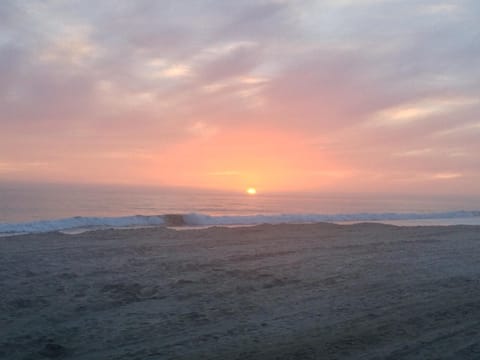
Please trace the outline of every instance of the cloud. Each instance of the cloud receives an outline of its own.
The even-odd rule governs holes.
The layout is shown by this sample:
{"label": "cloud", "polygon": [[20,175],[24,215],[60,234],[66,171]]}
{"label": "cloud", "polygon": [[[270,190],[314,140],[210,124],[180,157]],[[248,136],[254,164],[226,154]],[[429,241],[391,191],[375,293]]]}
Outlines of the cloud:
{"label": "cloud", "polygon": [[395,107],[380,111],[370,122],[370,124],[375,125],[398,126],[407,124],[427,118],[453,112],[464,107],[479,105],[480,101],[478,98],[470,97],[460,97],[456,96],[450,98],[428,99],[424,99],[416,102]]}
{"label": "cloud", "polygon": [[395,156],[402,157],[409,157],[426,156],[431,155],[433,150],[430,148],[425,148],[423,149],[417,149],[399,152],[394,154]]}
{"label": "cloud", "polygon": [[464,176],[460,173],[437,173],[439,174],[434,174],[433,178],[436,179],[443,180],[447,180],[454,179]]}
{"label": "cloud", "polygon": [[[204,144],[219,134],[243,127],[275,128],[288,134],[294,131],[311,144],[312,154],[325,153],[340,164],[352,167],[351,171],[330,169],[324,174],[372,174],[381,168],[393,175],[398,168],[412,175],[428,170],[429,176],[417,177],[434,179],[431,174],[462,174],[462,182],[480,178],[480,170],[474,156],[478,150],[478,123],[480,87],[478,16],[480,9],[478,2],[469,0],[436,2],[421,0],[414,3],[399,1],[225,1],[217,0],[161,1],[27,1],[22,2],[4,1],[0,3],[0,149],[8,165],[17,161],[51,161],[61,154],[75,158],[86,148],[91,152],[118,154],[141,148],[161,156],[163,150],[194,137],[201,138]],[[35,154],[22,153],[11,139],[22,140],[27,148],[46,148]],[[321,137],[322,145],[313,145]]]}
{"label": "cloud", "polygon": [[432,14],[433,15],[437,15],[441,14],[442,15],[455,13],[459,11],[460,9],[460,5],[446,2],[444,3],[439,3],[422,5],[420,6],[420,10],[426,13]]}
{"label": "cloud", "polygon": [[203,137],[210,137],[215,134],[216,134],[218,130],[214,127],[209,125],[202,121],[196,121],[195,123],[188,127],[188,131],[192,133],[193,135]]}
{"label": "cloud", "polygon": [[40,61],[47,62],[54,62],[61,65],[75,66],[84,65],[86,61],[98,55],[100,51],[97,45],[92,42],[89,38],[89,34],[92,30],[87,27],[82,27],[78,28],[67,28],[62,35],[57,35],[52,39],[50,44],[46,45],[44,49],[43,48],[38,56]]}
{"label": "cloud", "polygon": [[233,170],[226,170],[224,171],[211,172],[207,174],[209,175],[214,176],[237,176],[241,175],[241,172]]}

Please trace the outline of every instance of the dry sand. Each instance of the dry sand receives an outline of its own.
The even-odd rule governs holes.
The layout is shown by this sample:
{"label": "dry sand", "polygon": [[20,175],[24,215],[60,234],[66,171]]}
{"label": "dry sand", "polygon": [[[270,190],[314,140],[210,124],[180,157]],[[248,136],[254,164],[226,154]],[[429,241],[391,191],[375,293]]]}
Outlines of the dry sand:
{"label": "dry sand", "polygon": [[0,359],[367,359],[480,359],[480,227],[468,226],[440,227],[399,227],[374,224],[349,225],[313,224],[309,225],[265,225],[241,228],[217,228],[183,231],[167,229],[108,230],[72,235],[55,233],[14,237],[0,239]]}

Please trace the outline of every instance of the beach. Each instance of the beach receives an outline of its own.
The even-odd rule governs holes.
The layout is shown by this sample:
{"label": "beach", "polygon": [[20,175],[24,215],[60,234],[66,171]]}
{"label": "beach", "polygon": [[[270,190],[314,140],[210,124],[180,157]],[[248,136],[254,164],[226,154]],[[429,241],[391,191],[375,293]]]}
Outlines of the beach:
{"label": "beach", "polygon": [[0,358],[5,359],[395,359],[479,359],[480,353],[480,226],[397,226],[369,223],[347,225],[319,224],[286,224],[180,230],[164,227],[122,230],[100,230],[71,235],[54,232],[0,238]]}

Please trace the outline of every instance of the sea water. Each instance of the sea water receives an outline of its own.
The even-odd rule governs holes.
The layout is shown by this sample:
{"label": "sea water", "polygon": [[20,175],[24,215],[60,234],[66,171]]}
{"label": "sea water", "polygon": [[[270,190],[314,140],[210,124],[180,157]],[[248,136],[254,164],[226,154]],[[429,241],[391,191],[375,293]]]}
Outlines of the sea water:
{"label": "sea water", "polygon": [[75,229],[169,225],[165,214],[183,214],[184,225],[197,226],[222,225],[250,225],[262,223],[297,223],[325,221],[342,223],[349,222],[372,221],[402,225],[429,225],[480,224],[480,197],[445,195],[439,196],[411,195],[365,194],[312,192],[294,193],[259,193],[250,196],[243,191],[232,192],[178,188],[135,186],[35,184],[1,183],[0,188],[0,234],[10,234]]}

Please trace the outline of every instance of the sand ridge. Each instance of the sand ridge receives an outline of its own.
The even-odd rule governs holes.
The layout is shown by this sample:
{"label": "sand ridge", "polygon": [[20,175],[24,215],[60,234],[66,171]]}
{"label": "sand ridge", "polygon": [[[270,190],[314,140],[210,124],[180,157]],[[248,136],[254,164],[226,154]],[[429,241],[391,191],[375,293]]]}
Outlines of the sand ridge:
{"label": "sand ridge", "polygon": [[480,226],[400,227],[378,224],[336,225],[325,224],[265,225],[235,228],[216,227],[205,229],[180,231],[164,228],[125,230],[105,230],[73,235],[53,233],[2,238],[0,244],[0,358],[12,359],[330,359],[480,359]]}

